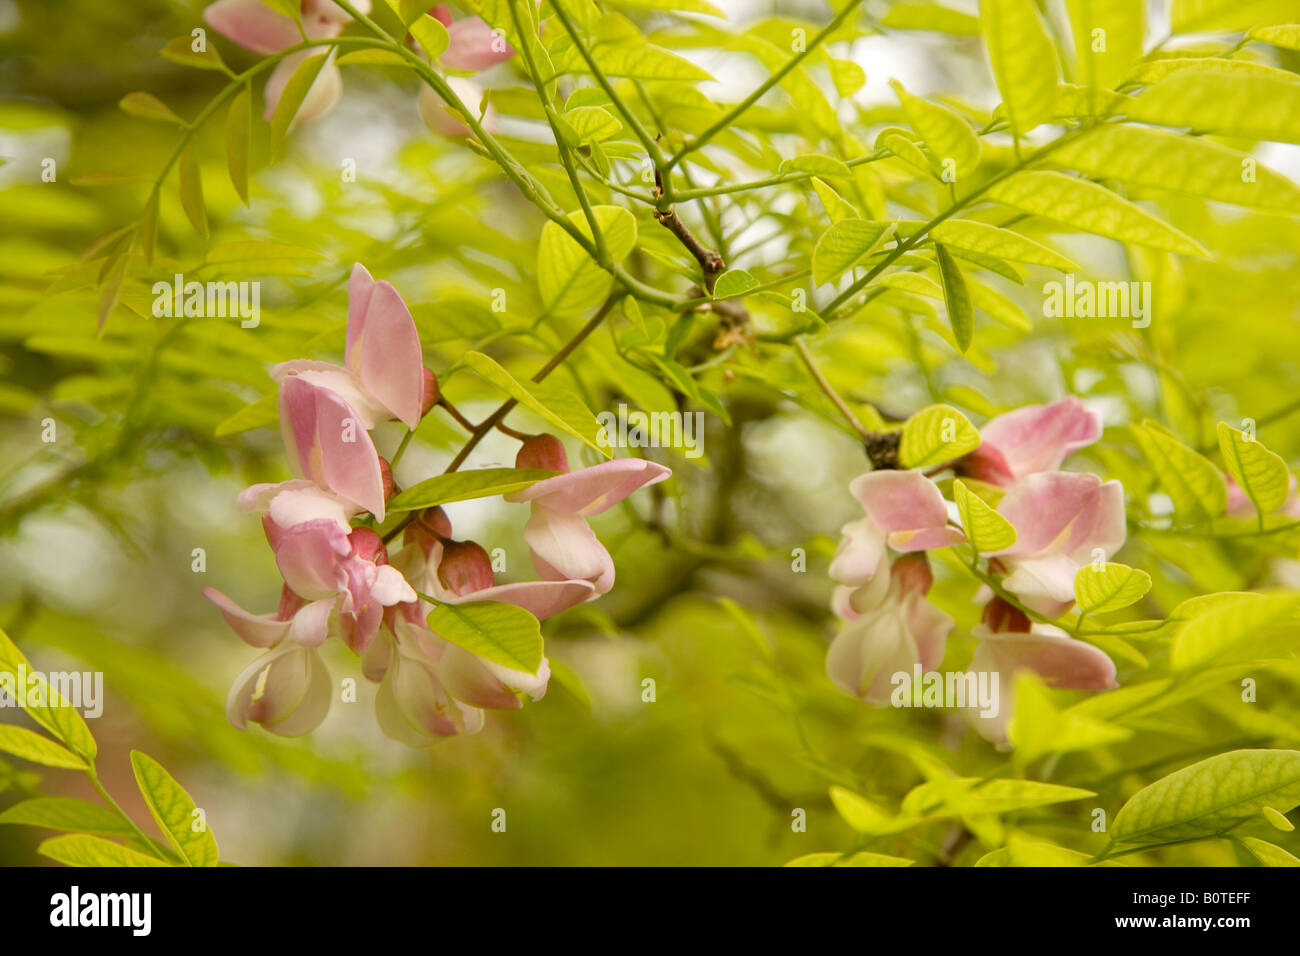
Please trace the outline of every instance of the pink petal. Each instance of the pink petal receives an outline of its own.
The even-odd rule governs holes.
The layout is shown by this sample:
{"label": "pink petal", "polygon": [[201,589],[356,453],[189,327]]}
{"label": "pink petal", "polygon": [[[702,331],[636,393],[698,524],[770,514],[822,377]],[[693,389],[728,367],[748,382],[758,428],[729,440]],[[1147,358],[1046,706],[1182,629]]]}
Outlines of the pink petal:
{"label": "pink petal", "polygon": [[961,534],[948,526],[948,511],[942,495],[935,484],[917,470],[880,470],[861,476],[850,483],[850,490],[862,505],[868,516],[881,530],[887,532],[889,546],[901,552],[919,551],[951,545],[964,540]]}
{"label": "pink petal", "polygon": [[1013,480],[1035,473],[1056,470],[1071,453],[1096,441],[1103,433],[1100,415],[1086,409],[1078,398],[1071,396],[1049,404],[1024,407],[997,417],[988,422],[981,431],[982,443],[996,449]]}
{"label": "pink petal", "polygon": [[280,537],[275,554],[277,565],[284,580],[295,593],[310,601],[333,597],[347,584],[342,562],[349,552],[347,535],[329,520],[319,520],[301,524],[287,530]]}
{"label": "pink petal", "polygon": [[613,460],[541,481],[523,490],[505,495],[506,500],[514,502],[532,501],[550,510],[567,514],[590,516],[598,514],[618,503],[641,487],[664,480],[672,474],[670,468],[639,458],[624,458]]}
{"label": "pink petal", "polygon": [[[322,66],[302,102],[291,123],[291,127],[319,116],[333,107],[340,97],[342,89],[341,76],[338,66],[331,59]],[[264,117],[268,121],[273,118],[281,96],[290,79],[302,63],[311,57],[321,55],[317,50],[309,49],[287,56],[276,66],[267,82],[264,94],[266,105]]]}
{"label": "pink petal", "polygon": [[919,659],[917,647],[908,630],[905,617],[898,605],[890,603],[845,625],[833,641],[828,651],[826,662],[827,675],[834,684],[846,693],[873,704],[882,705],[889,703],[893,675],[901,671],[910,674]]}
{"label": "pink petal", "polygon": [[1011,547],[992,554],[1033,555],[1046,552],[1066,554],[1089,561],[1093,548],[1102,548],[1108,555],[1119,548],[1126,536],[1122,486],[1116,480],[1104,483],[1094,474],[1062,472],[1042,472],[1025,477],[1006,494],[997,509],[1017,530],[1017,541]]}
{"label": "pink petal", "polygon": [[319,646],[328,637],[330,617],[338,602],[335,596],[306,604],[296,612],[290,623],[288,634],[289,639],[302,645],[312,647]]}
{"label": "pink petal", "polygon": [[615,573],[612,558],[581,515],[554,511],[534,502],[531,516],[524,529],[524,536],[530,550],[535,568],[540,576],[549,580],[564,580],[583,579],[594,583],[596,592],[604,594],[612,587]]}
{"label": "pink petal", "polygon": [[1007,677],[1022,669],[1034,671],[1049,687],[1080,690],[1106,690],[1117,686],[1115,664],[1106,654],[1094,646],[1070,637],[1063,631],[1050,625],[1036,624],[1030,633],[1007,632],[995,634],[980,626],[972,629],[972,636],[983,638],[977,656]]}
{"label": "pink petal", "polygon": [[498,585],[467,594],[460,598],[453,599],[452,603],[466,603],[472,601],[491,601],[515,605],[528,611],[540,621],[596,597],[596,589],[589,580],[548,580],[511,583]]}
{"label": "pink petal", "polygon": [[228,624],[242,640],[254,647],[269,647],[279,642],[289,632],[290,622],[279,620],[273,615],[256,615],[246,611],[221,592],[208,586],[202,592],[220,611]]}
{"label": "pink petal", "polygon": [[422,352],[414,320],[397,290],[388,281],[375,282],[359,263],[354,268],[349,287],[349,315],[346,349],[347,367],[369,394],[408,427],[415,428],[420,421],[424,379]]}
{"label": "pink petal", "polygon": [[448,26],[449,46],[439,59],[440,64],[450,70],[474,72],[485,70],[514,56],[516,51],[488,24],[477,16],[468,16],[455,21]]}
{"label": "pink petal", "polygon": [[835,581],[854,587],[861,585],[875,575],[881,560],[885,554],[885,534],[869,516],[846,524],[841,528],[841,540],[829,566],[829,576]]}
{"label": "pink petal", "polygon": [[297,44],[302,38],[297,25],[289,18],[273,11],[260,0],[218,0],[203,10],[203,19],[216,31],[241,46],[261,54],[271,54]]}
{"label": "pink petal", "polygon": [[476,707],[495,709],[519,709],[523,704],[516,695],[483,666],[482,660],[470,652],[455,645],[449,645],[438,664],[438,674],[447,690],[458,700]]}
{"label": "pink petal", "polygon": [[244,730],[248,721],[260,723],[269,731],[284,736],[297,736],[314,729],[323,719],[329,707],[332,690],[328,674],[315,650],[292,642],[287,642],[256,659],[237,678],[227,699],[226,711],[229,721]]}

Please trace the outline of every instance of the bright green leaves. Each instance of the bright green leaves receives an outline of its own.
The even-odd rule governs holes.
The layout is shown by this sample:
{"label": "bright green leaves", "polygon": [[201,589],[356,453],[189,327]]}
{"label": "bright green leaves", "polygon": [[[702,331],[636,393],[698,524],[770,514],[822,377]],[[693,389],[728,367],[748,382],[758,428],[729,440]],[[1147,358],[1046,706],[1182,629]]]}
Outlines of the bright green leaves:
{"label": "bright green leaves", "polygon": [[543,655],[543,640],[537,619],[527,611],[515,606],[496,602],[480,602],[458,605],[438,605],[426,618],[431,631],[447,640],[493,663],[524,673],[535,674],[540,667]]}
{"label": "bright green leaves", "polygon": [[87,767],[86,761],[65,747],[42,735],[25,728],[9,725],[0,725],[0,752],[8,753],[28,761],[56,768],[81,770]]}
{"label": "bright green leaves", "polygon": [[1220,835],[1260,812],[1265,805],[1287,812],[1300,804],[1300,752],[1287,750],[1240,750],[1218,755],[1179,770],[1138,791],[1127,801],[1114,819],[1110,835],[1115,844],[1157,844]]}
{"label": "bright green leaves", "polygon": [[994,184],[987,192],[989,198],[1021,210],[1088,232],[1127,243],[1133,243],[1188,255],[1209,256],[1203,247],[1193,239],[1102,186],[1057,172],[1036,170],[1019,172],[1006,180]]}
{"label": "bright green leaves", "polygon": [[203,195],[201,176],[193,142],[185,143],[178,160],[178,172],[180,199],[182,207],[187,217],[197,232],[206,239],[209,234],[209,229],[205,203]]}
{"label": "bright green leaves", "polygon": [[1175,624],[1170,651],[1170,662],[1175,671],[1186,671],[1209,664],[1227,656],[1258,656],[1251,651],[1264,648],[1275,634],[1290,639],[1298,633],[1296,616],[1300,608],[1300,592],[1264,593],[1225,592],[1194,597],[1179,604],[1169,616]]}
{"label": "bright green leaves", "polygon": [[1081,567],[1075,576],[1074,583],[1075,600],[1081,613],[1104,613],[1128,607],[1138,601],[1150,590],[1152,583],[1150,576],[1145,571],[1117,563],[1106,562],[1099,564],[1091,564]]}
{"label": "bright green leaves", "polygon": [[849,855],[833,852],[825,852],[808,854],[787,862],[786,867],[905,867],[914,865],[915,861],[905,858],[864,851]]}
{"label": "bright green leaves", "polygon": [[866,835],[880,835],[897,832],[909,827],[917,821],[896,817],[866,798],[842,786],[831,786],[830,797],[834,806],[846,823],[857,832]]}
{"label": "bright green leaves", "polygon": [[966,120],[950,110],[909,93],[896,79],[890,83],[902,105],[910,125],[924,140],[936,172],[951,172],[948,182],[964,181],[970,177],[978,163],[981,149],[979,138]]}
{"label": "bright green leaves", "polygon": [[277,155],[282,151],[286,136],[305,99],[320,75],[328,59],[327,53],[304,59],[297,67],[287,82],[276,105],[271,121],[270,134],[270,147],[272,155]]}
{"label": "bright green leaves", "polygon": [[227,116],[226,127],[227,160],[230,179],[236,192],[244,203],[248,204],[248,189],[249,157],[252,123],[249,89],[246,85],[232,100]]}
{"label": "bright green leaves", "polygon": [[1056,53],[1042,23],[1033,0],[982,0],[980,7],[980,24],[997,87],[1003,98],[1003,106],[1014,135],[1018,137],[1032,130],[1051,115],[1055,103],[1057,82]]}
{"label": "bright green leaves", "polygon": [[602,142],[619,134],[622,130],[622,123],[608,110],[599,106],[577,106],[566,111],[560,118],[560,129],[569,145],[577,147]]}
{"label": "bright green leaves", "polygon": [[[599,304],[609,291],[612,278],[568,232],[555,222],[547,222],[543,227],[538,251],[537,276],[543,304],[549,312],[557,314],[586,310]],[[637,238],[636,220],[630,212],[618,206],[595,206],[593,212],[613,264],[621,263],[635,246]],[[573,212],[569,217],[582,235],[591,241],[592,232],[583,212]]]}
{"label": "bright green leaves", "polygon": [[818,285],[831,281],[852,267],[879,246],[891,232],[891,225],[852,218],[845,218],[833,224],[818,240],[812,256],[813,280]]}
{"label": "bright green leaves", "polygon": [[[711,74],[687,59],[647,41],[642,31],[626,18],[611,12],[600,17],[589,29],[588,51],[602,73],[607,77],[626,77],[640,80],[697,82],[712,80]],[[590,72],[590,66],[569,34],[561,30],[548,49],[550,60],[556,74]]]}
{"label": "bright green leaves", "polygon": [[1239,842],[1265,867],[1300,867],[1300,860],[1280,847],[1266,841],[1251,837],[1243,837]]}
{"label": "bright green leaves", "polygon": [[138,787],[156,823],[172,847],[188,866],[216,866],[219,859],[217,844],[212,834],[208,829],[203,811],[197,808],[189,795],[158,762],[138,751],[131,751],[131,761]]}
{"label": "bright green leaves", "polygon": [[1174,73],[1133,99],[1127,113],[1135,121],[1243,138],[1295,143],[1300,141],[1300,126],[1294,119],[1300,112],[1300,83],[1254,72],[1201,71],[1187,68]]}
{"label": "bright green leaves", "polygon": [[65,865],[77,867],[164,867],[173,865],[161,859],[142,853],[129,847],[100,837],[79,833],[50,838],[37,847],[40,854]]}
{"label": "bright green leaves", "polygon": [[37,797],[17,804],[0,813],[0,824],[17,824],[70,832],[77,832],[111,837],[128,838],[135,835],[133,828],[118,814],[109,808],[75,798],[61,797]]}
{"label": "bright green leaves", "polygon": [[1107,746],[1132,736],[1131,730],[1068,710],[1060,710],[1052,701],[1052,692],[1032,673],[1022,671],[1016,679],[1014,712],[1009,728],[1010,739],[1015,746],[1014,759],[1023,766],[1045,755]]}
{"label": "bright green leaves", "polygon": [[155,96],[145,92],[133,92],[125,95],[119,102],[119,107],[128,114],[143,119],[154,121],[169,122],[184,126],[185,122]]}
{"label": "bright green leaves", "polygon": [[191,67],[222,72],[229,76],[233,75],[214,46],[191,35],[186,35],[174,38],[160,50],[160,55],[167,60]]}
{"label": "bright green leaves", "polygon": [[1017,537],[1015,529],[1010,522],[970,489],[964,482],[959,479],[953,482],[954,501],[957,505],[968,541],[977,553],[985,553],[1002,550],[1013,545]]}
{"label": "bright green leaves", "polygon": [[386,510],[391,513],[423,509],[447,503],[504,494],[525,489],[539,481],[556,476],[557,472],[534,469],[520,469],[499,467],[455,472],[434,476],[407,488],[386,503]]}
{"label": "bright green leaves", "polygon": [[1168,494],[1179,517],[1186,519],[1210,519],[1222,514],[1227,504],[1227,488],[1221,472],[1208,460],[1155,424],[1149,422],[1131,427],[1134,440],[1150,464],[1159,482]]}
{"label": "bright green leaves", "polygon": [[1080,81],[1086,86],[1108,90],[1114,88],[1124,78],[1132,64],[1142,55],[1144,35],[1144,0],[1066,0],[1073,31],[1076,59]]}
{"label": "bright green leaves", "polygon": [[1258,441],[1247,437],[1240,431],[1220,421],[1217,428],[1219,447],[1229,474],[1254,505],[1261,516],[1276,512],[1286,501],[1290,492],[1291,475],[1285,461]]}
{"label": "bright green leaves", "polygon": [[747,293],[759,285],[756,279],[748,272],[742,269],[730,269],[719,276],[714,285],[713,294],[714,299],[723,299],[736,297]]}
{"label": "bright green leaves", "polygon": [[576,394],[568,390],[547,384],[520,382],[489,356],[478,352],[469,352],[464,357],[465,364],[482,378],[499,388],[520,404],[534,412],[555,427],[577,438],[607,458],[611,457],[611,451],[598,441],[600,428],[593,414]]}
{"label": "bright green leaves", "polygon": [[937,264],[942,282],[945,303],[949,320],[958,349],[962,352],[966,352],[972,341],[974,325],[974,315],[971,296],[962,272],[947,249],[939,242],[934,243]]}
{"label": "bright green leaves", "polygon": [[97,753],[97,745],[81,714],[55,690],[51,688],[43,675],[32,667],[14,643],[0,629],[0,674],[27,675],[28,691],[23,702],[23,708],[29,716],[73,753],[87,761],[93,760]]}
{"label": "bright green leaves", "polygon": [[900,446],[900,463],[907,468],[925,468],[951,461],[976,449],[980,443],[979,431],[960,411],[948,405],[940,404],[924,409],[909,418],[903,425]]}
{"label": "bright green leaves", "polygon": [[419,15],[407,26],[411,35],[431,60],[437,60],[448,48],[450,40],[445,26],[437,19],[430,15]]}
{"label": "bright green leaves", "polygon": [[1011,230],[971,220],[951,219],[936,225],[929,233],[933,239],[950,247],[1013,261],[1046,266],[1063,271],[1071,271],[1079,268],[1073,261],[1048,247]]}

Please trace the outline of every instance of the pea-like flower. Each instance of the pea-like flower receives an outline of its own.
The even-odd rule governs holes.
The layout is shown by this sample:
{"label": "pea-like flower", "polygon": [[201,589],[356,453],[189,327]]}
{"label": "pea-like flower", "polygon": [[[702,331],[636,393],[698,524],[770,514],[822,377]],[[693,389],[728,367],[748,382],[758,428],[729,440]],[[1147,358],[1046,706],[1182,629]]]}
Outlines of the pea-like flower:
{"label": "pea-like flower", "polygon": [[1074,452],[1096,441],[1102,434],[1102,422],[1098,414],[1085,408],[1078,398],[1071,396],[1048,404],[1027,406],[993,418],[980,430],[981,445],[954,464],[959,473],[1002,487],[1009,487],[1028,475],[1059,469],[1064,459]]}

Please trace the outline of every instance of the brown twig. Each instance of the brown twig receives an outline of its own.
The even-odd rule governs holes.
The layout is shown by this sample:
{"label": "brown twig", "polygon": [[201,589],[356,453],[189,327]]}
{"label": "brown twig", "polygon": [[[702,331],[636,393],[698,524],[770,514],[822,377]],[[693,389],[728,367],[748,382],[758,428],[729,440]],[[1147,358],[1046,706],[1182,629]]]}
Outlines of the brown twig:
{"label": "brown twig", "polygon": [[[718,276],[726,270],[726,263],[720,253],[707,247],[695,236],[681,219],[672,205],[655,208],[654,214],[657,221],[669,229],[700,264],[702,270],[705,289],[711,296]],[[656,198],[662,197],[664,191],[661,173],[656,168],[656,186],[654,192]]]}

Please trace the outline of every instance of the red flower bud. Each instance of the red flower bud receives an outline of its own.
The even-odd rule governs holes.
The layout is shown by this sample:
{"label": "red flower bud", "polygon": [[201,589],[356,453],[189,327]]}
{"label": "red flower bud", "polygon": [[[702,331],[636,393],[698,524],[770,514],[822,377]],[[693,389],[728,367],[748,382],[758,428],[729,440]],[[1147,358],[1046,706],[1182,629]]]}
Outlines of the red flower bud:
{"label": "red flower bud", "polygon": [[351,548],[349,557],[372,562],[377,565],[387,564],[387,553],[381,537],[372,529],[363,527],[353,528],[349,536],[349,543]]}
{"label": "red flower bud", "polygon": [[289,621],[300,608],[304,606],[306,602],[286,584],[283,584],[279,607],[275,618],[280,621]]}
{"label": "red flower bud", "polygon": [[441,583],[458,597],[495,585],[495,579],[490,559],[486,551],[478,543],[467,541],[450,541],[446,543],[438,574]]}
{"label": "red flower bud", "polygon": [[380,456],[379,461],[383,492],[383,497],[385,501],[389,500],[393,495],[396,489],[391,467],[387,459]]}
{"label": "red flower bud", "polygon": [[426,366],[423,370],[423,378],[421,416],[426,415],[440,401],[440,391],[436,375]]}
{"label": "red flower bud", "polygon": [[900,583],[901,591],[905,594],[918,590],[922,595],[927,594],[933,582],[933,575],[924,553],[909,553],[901,556],[894,561],[891,571]]}
{"label": "red flower bud", "polygon": [[1025,613],[1007,602],[998,596],[994,596],[986,606],[983,613],[983,622],[993,633],[1027,633],[1031,631],[1032,623]]}
{"label": "red flower bud", "polygon": [[517,455],[516,468],[552,470],[565,473],[569,471],[566,452],[560,440],[551,434],[541,434],[525,440]]}

